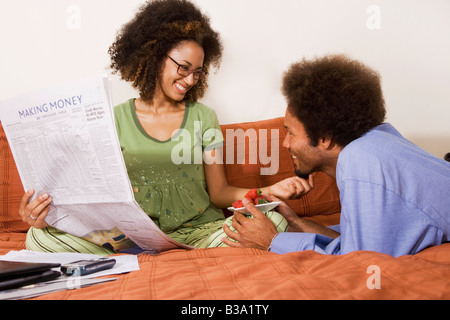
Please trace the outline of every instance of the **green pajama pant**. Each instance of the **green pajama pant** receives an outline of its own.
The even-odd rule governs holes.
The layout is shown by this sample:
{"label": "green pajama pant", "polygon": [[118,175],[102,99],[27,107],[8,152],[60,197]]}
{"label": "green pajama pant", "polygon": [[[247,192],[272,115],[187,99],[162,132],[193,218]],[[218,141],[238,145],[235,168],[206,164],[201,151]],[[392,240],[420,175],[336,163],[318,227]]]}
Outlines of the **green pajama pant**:
{"label": "green pajama pant", "polygon": [[[31,227],[27,233],[26,246],[27,250],[46,252],[73,252],[94,254],[104,256],[116,253],[107,248],[98,245],[81,238],[74,236],[51,227],[40,229]],[[226,223],[233,230],[231,226],[231,222],[232,216],[226,219],[203,224],[198,226],[187,228],[181,228],[174,232],[168,234],[169,237],[178,242],[197,248],[227,247],[221,240],[221,239],[227,236],[223,230],[223,224]],[[286,220],[277,212],[272,211],[265,214],[275,225],[279,232],[285,232],[288,226]]]}

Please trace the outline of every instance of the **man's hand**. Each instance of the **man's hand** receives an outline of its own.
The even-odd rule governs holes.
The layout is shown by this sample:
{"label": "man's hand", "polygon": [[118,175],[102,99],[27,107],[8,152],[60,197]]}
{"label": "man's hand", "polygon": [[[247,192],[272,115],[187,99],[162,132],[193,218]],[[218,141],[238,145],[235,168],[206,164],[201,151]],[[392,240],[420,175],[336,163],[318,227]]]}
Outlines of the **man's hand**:
{"label": "man's hand", "polygon": [[[280,213],[288,222],[291,227],[291,224],[295,224],[299,218],[299,217],[293,209],[288,206],[285,202],[278,198],[272,195],[269,195],[265,198],[270,202],[281,202],[281,203],[277,208],[278,213]],[[302,232],[299,230],[291,230],[297,232]]]}
{"label": "man's hand", "polygon": [[[232,226],[236,231],[235,233],[228,225],[224,224],[223,228],[225,232],[230,239],[222,238],[223,242],[231,247],[252,248],[267,250],[270,246],[273,238],[278,233],[274,223],[255,207],[253,203],[247,199],[243,199],[243,203],[245,207],[253,216],[253,218],[248,218],[239,212],[235,212],[232,221]],[[229,240],[231,239],[236,241]]]}

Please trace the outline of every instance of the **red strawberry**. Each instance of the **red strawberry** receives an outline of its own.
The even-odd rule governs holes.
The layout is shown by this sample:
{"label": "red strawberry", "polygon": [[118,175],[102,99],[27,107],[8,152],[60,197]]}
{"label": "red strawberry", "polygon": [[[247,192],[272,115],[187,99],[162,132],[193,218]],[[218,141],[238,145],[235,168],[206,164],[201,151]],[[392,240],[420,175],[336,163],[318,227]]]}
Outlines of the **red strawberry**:
{"label": "red strawberry", "polygon": [[232,206],[235,208],[240,208],[244,207],[243,202],[242,204],[242,200],[239,200],[234,202],[233,201]]}
{"label": "red strawberry", "polygon": [[250,190],[246,193],[245,198],[247,198],[251,200],[252,201],[254,201],[260,194],[261,196],[261,191],[258,189],[252,189]]}
{"label": "red strawberry", "polygon": [[262,196],[256,196],[258,197],[254,199],[254,203],[255,205],[267,203],[267,200]]}

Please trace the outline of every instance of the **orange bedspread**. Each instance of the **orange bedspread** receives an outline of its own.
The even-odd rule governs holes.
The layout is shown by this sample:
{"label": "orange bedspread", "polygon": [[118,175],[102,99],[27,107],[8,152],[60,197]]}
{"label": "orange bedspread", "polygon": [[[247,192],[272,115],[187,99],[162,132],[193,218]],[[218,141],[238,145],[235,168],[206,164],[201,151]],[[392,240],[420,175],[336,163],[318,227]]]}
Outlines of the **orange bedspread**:
{"label": "orange bedspread", "polygon": [[[120,280],[90,287],[59,292],[42,296],[36,299],[156,299],[177,300],[186,299],[209,300],[242,300],[259,299],[263,300],[294,299],[450,299],[450,244],[444,244],[437,247],[430,248],[414,256],[404,256],[396,258],[383,254],[371,252],[355,252],[341,256],[328,256],[309,251],[281,255],[252,249],[219,248],[188,251],[178,250],[156,256],[144,255],[139,256],[140,271],[118,276]],[[367,283],[371,284],[373,273],[368,273],[368,266],[377,265],[380,271],[380,289],[369,289]]]}
{"label": "orange bedspread", "polygon": [[[355,252],[341,256],[328,256],[309,251],[282,255],[257,250],[225,248],[170,251],[157,256],[139,255],[140,271],[117,276],[119,280],[80,289],[68,290],[41,296],[34,299],[83,299],[87,300],[106,299],[225,300],[350,299],[450,299],[450,244],[444,244],[423,251],[414,256],[393,257],[373,252]],[[25,249],[25,237],[29,226],[22,221],[18,213],[21,198],[24,191],[8,144],[0,122],[0,255],[5,254],[9,251]],[[323,173],[315,175],[315,188],[307,196],[289,203],[299,215],[307,217],[325,225],[338,224],[340,210],[339,195],[335,181]],[[230,184],[242,187],[259,187],[271,184],[293,174],[292,158],[286,150],[281,147],[279,171],[275,176],[259,176],[261,163],[244,165],[228,164],[225,167]],[[279,130],[279,146],[281,146],[285,133],[282,117],[258,122],[221,126],[226,138],[226,130],[240,128],[247,130],[271,129]],[[373,283],[370,266],[376,266],[379,271],[380,289],[369,289],[367,283]],[[252,141],[252,149],[247,148],[246,154],[251,150],[256,150],[256,141]]]}

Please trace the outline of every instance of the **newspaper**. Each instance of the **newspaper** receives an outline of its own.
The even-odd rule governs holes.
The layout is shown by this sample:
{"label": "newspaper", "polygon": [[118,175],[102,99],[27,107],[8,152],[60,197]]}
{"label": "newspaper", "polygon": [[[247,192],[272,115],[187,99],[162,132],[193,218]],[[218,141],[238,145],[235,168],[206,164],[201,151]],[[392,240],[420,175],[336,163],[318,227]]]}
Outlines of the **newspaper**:
{"label": "newspaper", "polygon": [[109,82],[106,77],[100,75],[45,89],[0,102],[0,117],[25,190],[35,189],[35,197],[46,192],[53,200],[50,210],[45,220],[48,224],[60,230],[112,249],[116,252],[132,251],[137,252],[143,250],[153,254],[172,249],[190,247],[176,242],[167,236],[136,203],[125,165],[117,136],[112,112]]}

